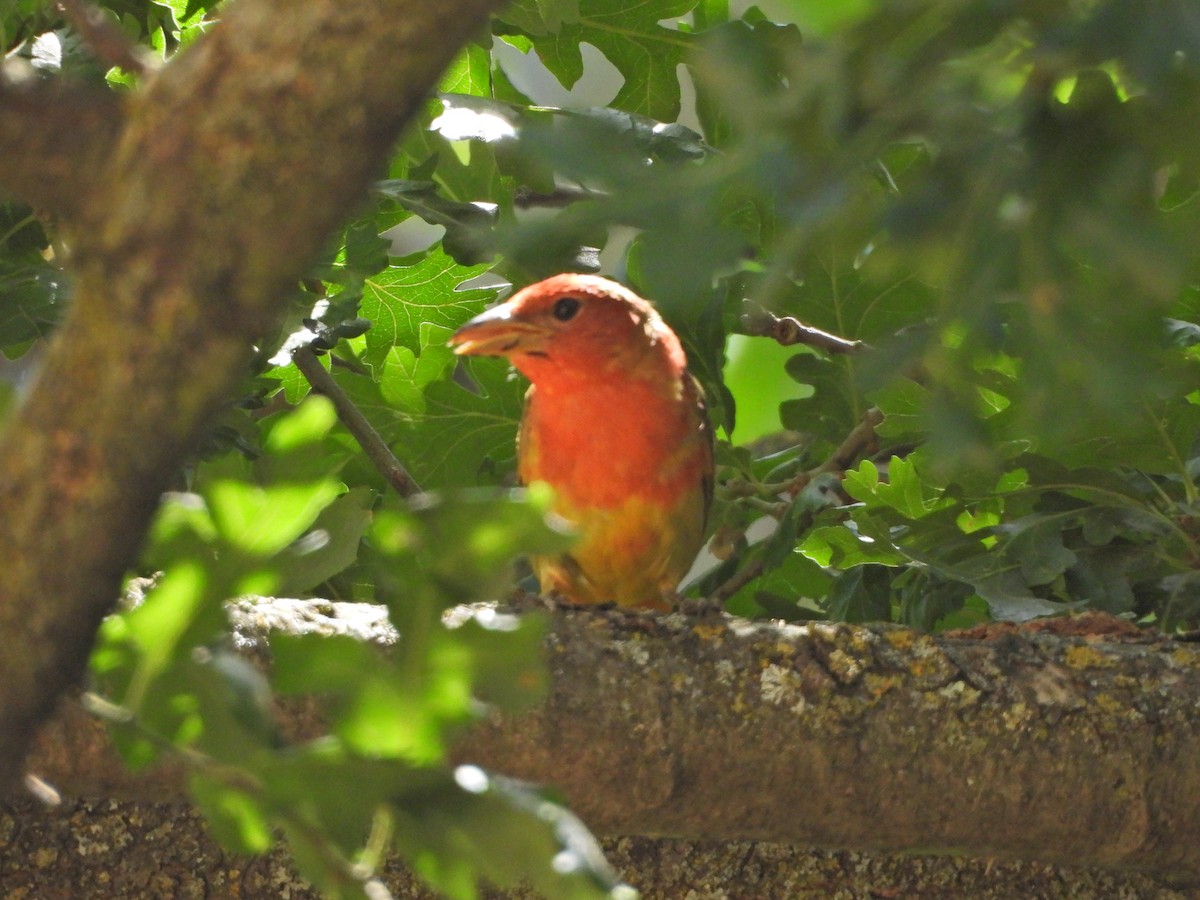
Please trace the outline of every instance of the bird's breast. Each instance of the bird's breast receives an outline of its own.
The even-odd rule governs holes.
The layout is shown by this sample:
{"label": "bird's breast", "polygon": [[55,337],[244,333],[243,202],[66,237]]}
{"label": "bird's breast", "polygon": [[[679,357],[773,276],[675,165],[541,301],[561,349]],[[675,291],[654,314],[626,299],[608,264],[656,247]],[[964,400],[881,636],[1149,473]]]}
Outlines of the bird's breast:
{"label": "bird's breast", "polygon": [[707,457],[707,439],[702,431],[699,408],[685,399],[682,392],[634,382],[619,386],[599,386],[588,390],[559,394],[537,388],[530,391],[521,431],[519,447],[519,474],[524,482],[544,481],[555,487],[565,514],[573,509],[614,508],[637,496],[652,501],[668,502],[701,480]]}

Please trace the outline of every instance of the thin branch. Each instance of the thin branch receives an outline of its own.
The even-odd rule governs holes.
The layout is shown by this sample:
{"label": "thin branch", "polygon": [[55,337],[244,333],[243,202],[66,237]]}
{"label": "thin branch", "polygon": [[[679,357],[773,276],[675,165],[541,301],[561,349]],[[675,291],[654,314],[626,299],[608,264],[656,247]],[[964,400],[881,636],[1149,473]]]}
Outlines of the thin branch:
{"label": "thin branch", "polygon": [[519,209],[542,208],[560,208],[569,206],[574,203],[604,196],[603,194],[583,188],[561,186],[548,193],[536,191],[525,186],[518,188],[514,197],[514,206]]}
{"label": "thin branch", "polygon": [[[786,493],[794,498],[818,476],[832,472],[843,473],[860,457],[872,452],[877,442],[876,428],[883,420],[883,413],[873,406],[865,412],[862,418],[824,462],[796,476],[781,493]],[[712,592],[712,599],[725,601],[763,574],[764,565],[761,555],[745,565]],[[779,503],[763,509],[778,520],[790,504]],[[812,523],[812,512],[806,513],[799,529],[803,533]],[[746,496],[745,501],[764,502],[756,498]]]}
{"label": "thin branch", "polygon": [[712,592],[711,599],[723,603],[732,597],[748,584],[762,575],[765,567],[763,559],[760,555],[743,567],[738,570],[728,579],[720,585]]}
{"label": "thin branch", "polygon": [[315,391],[324,395],[331,400],[342,423],[361,446],[376,468],[402,497],[412,497],[421,492],[415,481],[391,451],[382,437],[319,362],[311,346],[304,346],[294,351],[293,361]]}
{"label": "thin branch", "polygon": [[836,450],[819,466],[805,473],[807,477],[806,484],[818,475],[830,472],[844,472],[860,457],[874,451],[877,446],[878,437],[876,433],[877,426],[882,423],[884,416],[878,408],[871,407],[863,415],[861,420],[848,434]]}
{"label": "thin branch", "polygon": [[57,6],[93,53],[100,61],[139,76],[147,76],[159,67],[159,60],[148,50],[135,42],[97,6],[84,0],[58,0]]}
{"label": "thin branch", "polygon": [[806,324],[791,316],[779,317],[764,309],[759,308],[743,314],[740,320],[742,331],[745,335],[768,337],[785,346],[801,344],[812,346],[832,354],[855,354],[869,346],[860,340],[849,340]]}

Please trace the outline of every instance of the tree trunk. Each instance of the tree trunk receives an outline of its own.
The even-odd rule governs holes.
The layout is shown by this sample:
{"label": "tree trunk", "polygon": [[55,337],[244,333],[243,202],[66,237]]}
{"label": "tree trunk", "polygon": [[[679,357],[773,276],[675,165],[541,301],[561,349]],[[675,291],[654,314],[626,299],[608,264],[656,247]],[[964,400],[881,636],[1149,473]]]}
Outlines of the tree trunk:
{"label": "tree trunk", "polygon": [[219,26],[156,73],[122,105],[87,90],[0,78],[0,186],[59,218],[71,250],[74,297],[71,311],[47,350],[40,377],[4,434],[0,452],[0,568],[5,574],[0,613],[0,784],[16,775],[34,726],[83,670],[97,625],[117,596],[120,577],[132,564],[157,499],[211,417],[244,373],[254,344],[282,313],[289,290],[333,228],[363,201],[370,180],[381,173],[392,144],[455,52],[483,22],[496,0],[292,0],[241,0],[225,9]]}

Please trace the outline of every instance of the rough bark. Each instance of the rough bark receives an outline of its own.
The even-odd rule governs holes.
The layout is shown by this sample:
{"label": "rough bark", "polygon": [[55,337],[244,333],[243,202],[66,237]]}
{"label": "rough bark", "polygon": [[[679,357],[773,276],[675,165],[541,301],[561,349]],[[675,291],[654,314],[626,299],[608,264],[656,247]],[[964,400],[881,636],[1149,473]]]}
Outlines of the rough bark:
{"label": "rough bark", "polygon": [[69,224],[77,216],[87,193],[83,186],[98,181],[98,173],[110,154],[123,120],[124,108],[117,94],[105,89],[64,84],[9,65],[0,68],[0,191],[19,196],[34,207],[52,213]]}
{"label": "rough bark", "polygon": [[[241,0],[225,9],[221,24],[152,77],[129,99],[117,124],[82,115],[75,124],[93,129],[99,150],[90,151],[86,134],[39,170],[30,155],[51,144],[82,95],[60,87],[64,98],[46,109],[53,122],[22,143],[17,126],[0,125],[0,187],[38,203],[59,204],[51,212],[69,217],[75,298],[67,320],[49,345],[40,376],[0,443],[0,566],[5,575],[0,610],[0,784],[17,772],[34,724],[49,711],[56,696],[80,676],[99,621],[117,596],[120,576],[131,565],[158,496],[214,411],[244,372],[254,342],[282,311],[283,297],[332,228],[360,202],[395,138],[458,47],[483,23],[495,0],[290,0]],[[21,90],[5,82],[0,93],[0,123],[18,106],[35,119]],[[60,162],[82,153],[91,164],[76,171]]]}
{"label": "rough bark", "polygon": [[[953,854],[1113,869],[1149,870],[1184,881],[1200,880],[1200,758],[1194,708],[1200,700],[1200,648],[1166,641],[1130,643],[1017,632],[991,640],[934,638],[899,628],[755,624],[729,619],[570,613],[556,615],[546,648],[554,685],[542,706],[518,719],[483,722],[456,742],[455,758],[560,788],[569,805],[600,835],[662,835],[697,840],[782,842],[793,846]],[[44,739],[34,769],[69,794],[167,797],[173,789],[169,773],[145,786],[97,757],[95,732],[76,711]],[[295,606],[259,609],[248,622],[311,630],[311,620],[298,625]],[[301,714],[291,730],[310,730],[313,721]]]}
{"label": "rough bark", "polygon": [[[627,882],[637,886],[645,900],[723,900],[727,898],[787,898],[793,900],[916,898],[923,900],[1011,900],[1015,898],[1126,898],[1140,900],[1187,900],[1197,893],[1158,882],[1146,875],[956,858],[919,858],[808,850],[775,843],[703,842],[628,837],[603,840],[606,856]],[[0,808],[0,878],[5,897],[44,900],[144,900],[233,897],[317,900],[322,896],[297,876],[283,847],[253,859],[226,853],[214,844],[197,812],[177,803],[152,803],[147,801],[73,800],[54,810],[39,809],[32,800]],[[433,900],[440,896],[426,889],[398,860],[390,860],[381,876],[395,897],[407,900]],[[534,900],[529,892],[483,892],[486,899]]]}

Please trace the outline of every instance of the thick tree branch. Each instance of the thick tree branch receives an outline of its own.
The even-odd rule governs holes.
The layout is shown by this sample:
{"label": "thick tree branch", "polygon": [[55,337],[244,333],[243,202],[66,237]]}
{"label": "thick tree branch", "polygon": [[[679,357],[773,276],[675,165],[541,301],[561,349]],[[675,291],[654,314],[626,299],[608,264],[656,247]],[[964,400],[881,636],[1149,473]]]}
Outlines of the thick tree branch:
{"label": "thick tree branch", "polygon": [[[825,900],[830,897],[1007,900],[1022,897],[1152,898],[1156,900],[1188,900],[1192,894],[1173,890],[1147,875],[961,858],[936,859],[839,851],[824,852],[767,842],[709,842],[627,837],[601,841],[609,862],[647,898],[793,898],[797,900]],[[27,801],[0,806],[0,832],[6,836],[5,853],[0,860],[0,882],[13,897],[69,897],[73,900],[145,900],[162,897],[232,897],[322,900],[321,894],[296,876],[285,846],[248,859],[218,848],[199,812],[175,803],[72,799],[51,810]],[[444,900],[444,895],[427,888],[397,859],[391,859],[381,873],[393,896],[407,900]],[[506,893],[484,890],[487,900],[533,900],[528,891]]]}
{"label": "thick tree branch", "polygon": [[[74,307],[49,346],[41,375],[0,443],[0,559],[5,578],[0,608],[0,784],[14,777],[34,724],[47,713],[59,692],[79,677],[100,619],[117,596],[120,577],[133,561],[160,492],[246,365],[254,341],[282,311],[280,302],[332,229],[363,201],[403,123],[414,113],[453,54],[484,21],[495,0],[295,0],[282,8],[269,0],[240,0],[226,9],[221,23],[158,72],[134,95],[115,145],[86,192],[71,252],[76,285]],[[7,190],[22,173],[46,172],[26,159],[55,148],[67,122],[35,128],[34,95],[6,86],[0,100],[35,130],[27,142],[0,108],[0,158]],[[65,196],[44,173],[39,183],[50,200]]]}
{"label": "thick tree branch", "polygon": [[29,68],[15,63],[0,63],[0,194],[16,197],[38,209],[70,221],[91,192],[96,190],[99,172],[115,144],[123,120],[124,106],[112,91],[42,77]]}
{"label": "thick tree branch", "polygon": [[[767,840],[805,846],[958,854],[1165,873],[1200,879],[1200,854],[1193,838],[1200,825],[1200,724],[1192,713],[1200,697],[1200,647],[1146,639],[1135,643],[1017,632],[990,641],[931,637],[896,627],[786,626],[720,618],[572,612],[556,613],[546,650],[554,681],[549,697],[528,716],[484,722],[457,742],[456,759],[561,788],[570,806],[599,834],[653,834],[712,840]],[[139,783],[103,755],[99,726],[71,713],[43,737],[33,769],[67,794],[172,796],[170,773]],[[291,601],[255,608],[242,625],[271,621],[284,630],[313,630],[312,613]],[[311,731],[315,726],[310,712],[288,717],[292,730]],[[362,632],[379,635],[379,621],[366,608]],[[344,629],[354,606],[345,603],[331,623]]]}

